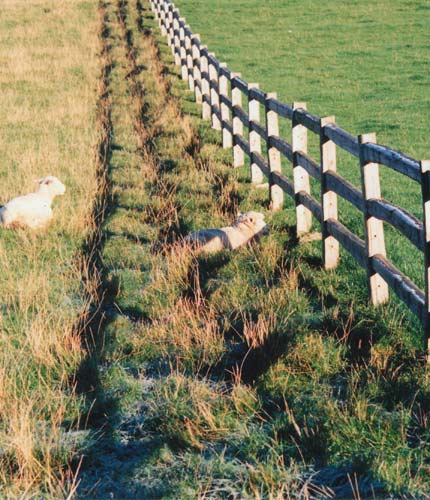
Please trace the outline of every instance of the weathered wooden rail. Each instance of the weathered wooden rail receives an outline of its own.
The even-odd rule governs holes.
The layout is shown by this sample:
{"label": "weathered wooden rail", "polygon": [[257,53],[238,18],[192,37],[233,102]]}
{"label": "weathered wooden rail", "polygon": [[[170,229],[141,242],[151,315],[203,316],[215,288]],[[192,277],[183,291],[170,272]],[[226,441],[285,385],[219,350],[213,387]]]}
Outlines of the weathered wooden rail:
{"label": "weathered wooden rail", "polygon": [[[337,126],[333,116],[320,118],[307,111],[305,103],[294,102],[291,106],[278,100],[276,94],[262,91],[257,84],[244,81],[239,73],[234,73],[201,43],[199,35],[193,34],[173,3],[168,0],[152,0],[151,4],[162,32],[171,48],[176,64],[181,67],[182,79],[188,82],[189,89],[195,93],[196,102],[202,105],[202,117],[211,121],[213,128],[221,131],[223,147],[233,149],[233,167],[244,166],[245,156],[249,157],[252,183],[259,185],[267,178],[272,211],[282,209],[285,193],[295,201],[297,235],[302,236],[310,231],[313,217],[321,223],[323,264],[326,269],[336,268],[339,261],[339,246],[344,247],[367,272],[370,300],[375,306],[388,302],[390,287],[419,319],[424,326],[426,358],[430,360],[430,161],[417,161],[402,153],[376,143],[376,134],[366,134],[355,137]],[[419,288],[387,259],[385,247],[384,222],[393,226],[414,244],[424,255],[425,291]],[[408,177],[421,185],[423,220],[419,220],[407,211],[381,198],[379,164],[384,165]],[[338,221],[337,196],[343,198],[363,213],[365,236],[364,241]],[[336,172],[337,147],[356,157],[361,171],[361,191]],[[308,130],[319,137],[320,153],[318,162],[308,155]],[[278,117],[290,120],[292,132],[290,143],[280,137]],[[293,169],[292,180],[282,173],[281,156],[291,162]],[[317,200],[311,193],[309,176],[319,181],[321,189]],[[267,157],[262,156],[262,140],[266,143]],[[265,125],[261,123],[261,113],[265,114]],[[249,131],[245,137],[244,128]]]}

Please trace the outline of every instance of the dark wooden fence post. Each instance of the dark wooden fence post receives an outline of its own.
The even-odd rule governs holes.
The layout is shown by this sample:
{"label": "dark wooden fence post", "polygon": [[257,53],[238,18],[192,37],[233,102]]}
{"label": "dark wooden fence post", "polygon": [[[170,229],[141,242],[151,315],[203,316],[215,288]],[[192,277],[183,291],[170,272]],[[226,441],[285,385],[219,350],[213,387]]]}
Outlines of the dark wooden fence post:
{"label": "dark wooden fence post", "polygon": [[430,161],[420,161],[421,173],[421,185],[422,191],[423,213],[424,243],[424,266],[425,270],[424,274],[425,280],[425,316],[423,319],[425,338],[425,343],[426,362],[430,364]]}

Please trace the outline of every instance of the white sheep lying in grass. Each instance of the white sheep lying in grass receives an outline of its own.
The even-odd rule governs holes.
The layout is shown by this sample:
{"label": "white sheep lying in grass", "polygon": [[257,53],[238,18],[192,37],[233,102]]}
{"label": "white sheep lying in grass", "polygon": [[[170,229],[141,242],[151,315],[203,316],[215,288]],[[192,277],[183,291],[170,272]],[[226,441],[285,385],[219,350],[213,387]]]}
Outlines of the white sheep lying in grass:
{"label": "white sheep lying in grass", "polygon": [[52,218],[53,214],[51,207],[52,202],[55,196],[64,194],[66,189],[59,179],[54,176],[49,175],[37,181],[38,185],[36,192],[14,198],[0,208],[0,227],[8,228],[16,226],[26,226],[35,229],[43,228]]}
{"label": "white sheep lying in grass", "polygon": [[192,233],[185,238],[185,242],[190,244],[197,250],[206,253],[216,252],[225,249],[233,250],[268,232],[268,227],[264,220],[264,215],[257,212],[251,211],[239,215],[232,225],[219,229],[203,229]]}

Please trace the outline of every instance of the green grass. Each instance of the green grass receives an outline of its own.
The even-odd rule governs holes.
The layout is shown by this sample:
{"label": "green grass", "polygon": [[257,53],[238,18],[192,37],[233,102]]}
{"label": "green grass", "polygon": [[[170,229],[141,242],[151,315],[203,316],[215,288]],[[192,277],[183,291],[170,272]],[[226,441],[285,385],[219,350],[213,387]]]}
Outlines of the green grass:
{"label": "green grass", "polygon": [[[321,271],[319,243],[297,245],[294,239],[294,212],[288,209],[272,215],[267,209],[267,194],[250,186],[247,168],[232,170],[228,153],[219,148],[219,136],[198,118],[198,110],[172,64],[172,58],[144,3],[142,32],[138,30],[139,17],[135,2],[106,1],[108,36],[113,62],[108,91],[112,100],[112,145],[109,174],[113,197],[103,230],[102,271],[105,297],[99,345],[89,398],[98,398],[87,418],[91,439],[81,468],[79,498],[252,498],[317,497],[387,496],[426,497],[428,490],[429,382],[410,332],[393,305],[376,311],[367,305],[365,288],[359,287],[346,262],[338,273]],[[209,256],[196,257],[177,243],[180,237],[201,226],[216,227],[232,220],[237,209],[264,211],[272,231],[257,245]]]}
{"label": "green grass", "polygon": [[193,32],[200,33],[203,42],[216,53],[218,59],[227,62],[232,71],[240,71],[248,82],[258,82],[265,91],[276,91],[281,99],[288,103],[295,101],[306,102],[310,111],[320,116],[335,114],[339,125],[353,134],[376,132],[380,141],[418,158],[426,158],[430,155],[425,115],[430,103],[427,90],[429,83],[429,65],[424,56],[429,47],[427,36],[427,19],[430,8],[425,0],[416,0],[405,2],[399,0],[374,2],[369,0],[344,3],[330,0],[322,4],[312,1],[277,1],[239,0],[232,3],[227,0],[217,0],[209,5],[204,0],[178,0],[175,4],[190,25]]}
{"label": "green grass", "polygon": [[[341,3],[331,0],[323,4],[311,1],[301,2],[243,0],[234,2],[219,0],[210,4],[202,0],[180,0],[175,3],[195,33],[200,33],[203,43],[213,50],[220,61],[226,61],[231,70],[240,71],[248,82],[259,82],[262,90],[278,92],[278,97],[285,102],[306,102],[309,111],[319,116],[335,115],[338,124],[353,135],[376,131],[378,141],[418,159],[430,158],[430,147],[426,118],[430,104],[428,92],[430,68],[425,56],[428,49],[426,16],[430,13],[427,2],[418,0],[409,2],[395,1]],[[406,238],[390,226],[385,225],[388,258],[402,271],[424,289],[423,256]],[[421,193],[417,184],[383,166],[381,172],[382,195],[388,200],[410,211],[422,220]],[[344,200],[339,199],[339,219],[362,239],[364,234],[362,215]],[[360,174],[358,160],[338,150],[338,172],[360,188]],[[364,273],[355,270],[350,258],[346,256],[347,264],[340,272],[350,272],[351,280],[359,287],[365,286]],[[310,133],[310,153],[318,160],[318,139]],[[282,132],[290,143],[290,128],[284,122]],[[313,181],[312,191],[319,200],[319,185]],[[291,178],[291,168],[284,163],[284,170]]]}

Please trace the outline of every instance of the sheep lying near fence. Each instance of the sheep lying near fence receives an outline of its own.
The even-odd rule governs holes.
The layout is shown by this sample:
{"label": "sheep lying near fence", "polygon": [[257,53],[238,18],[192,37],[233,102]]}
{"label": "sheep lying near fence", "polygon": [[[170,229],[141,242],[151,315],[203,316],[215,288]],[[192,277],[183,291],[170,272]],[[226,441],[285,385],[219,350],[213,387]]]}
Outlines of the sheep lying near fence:
{"label": "sheep lying near fence", "polygon": [[37,181],[38,185],[36,192],[14,198],[0,208],[0,227],[9,228],[17,226],[29,227],[32,229],[39,229],[45,226],[53,217],[51,206],[53,199],[58,195],[62,195],[67,191],[65,187],[57,177],[49,175]]}
{"label": "sheep lying near fence", "polygon": [[239,215],[232,225],[219,229],[203,229],[192,233],[185,238],[185,242],[192,245],[193,248],[204,253],[211,253],[226,249],[233,250],[268,232],[268,227],[264,220],[264,215],[257,212],[251,211]]}

